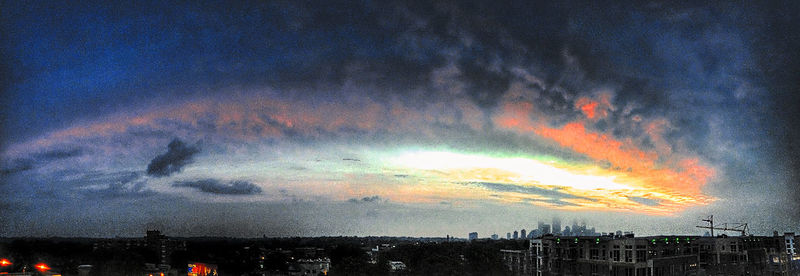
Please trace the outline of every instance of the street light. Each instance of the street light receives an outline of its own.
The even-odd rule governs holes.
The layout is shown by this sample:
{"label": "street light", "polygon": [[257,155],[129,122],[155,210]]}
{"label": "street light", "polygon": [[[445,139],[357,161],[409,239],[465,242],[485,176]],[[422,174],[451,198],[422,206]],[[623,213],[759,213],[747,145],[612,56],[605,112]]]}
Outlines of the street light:
{"label": "street light", "polygon": [[3,267],[8,266],[13,264],[7,259],[0,259],[0,267],[1,265]]}
{"label": "street light", "polygon": [[44,272],[51,269],[47,264],[43,263],[40,263],[35,265],[35,268],[41,272]]}

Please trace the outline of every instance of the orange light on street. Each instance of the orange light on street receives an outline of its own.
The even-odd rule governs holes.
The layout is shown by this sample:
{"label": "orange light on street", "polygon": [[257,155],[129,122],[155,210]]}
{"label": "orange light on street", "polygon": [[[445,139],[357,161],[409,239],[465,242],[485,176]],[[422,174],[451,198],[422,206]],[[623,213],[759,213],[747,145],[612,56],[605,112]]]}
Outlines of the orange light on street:
{"label": "orange light on street", "polygon": [[8,259],[0,259],[0,266],[8,266],[12,264]]}
{"label": "orange light on street", "polygon": [[52,269],[49,266],[43,263],[38,263],[40,264],[35,265],[36,269],[42,272]]}

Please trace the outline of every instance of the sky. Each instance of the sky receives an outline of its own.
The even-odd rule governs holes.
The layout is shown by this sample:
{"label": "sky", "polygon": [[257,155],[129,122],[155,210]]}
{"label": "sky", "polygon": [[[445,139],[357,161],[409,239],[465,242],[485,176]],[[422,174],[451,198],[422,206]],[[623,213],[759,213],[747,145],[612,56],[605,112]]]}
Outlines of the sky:
{"label": "sky", "polygon": [[0,13],[0,236],[140,236],[149,228],[174,236],[465,236],[474,230],[482,237],[536,227],[538,221],[582,222],[603,231],[632,231],[639,235],[704,233],[702,219],[714,214],[715,223],[748,223],[751,233],[800,232],[800,131],[800,57],[799,6],[797,2],[675,4],[671,1],[638,3],[583,1],[270,1],[261,3],[218,1],[138,1],[134,3],[82,2],[78,3],[2,1]]}

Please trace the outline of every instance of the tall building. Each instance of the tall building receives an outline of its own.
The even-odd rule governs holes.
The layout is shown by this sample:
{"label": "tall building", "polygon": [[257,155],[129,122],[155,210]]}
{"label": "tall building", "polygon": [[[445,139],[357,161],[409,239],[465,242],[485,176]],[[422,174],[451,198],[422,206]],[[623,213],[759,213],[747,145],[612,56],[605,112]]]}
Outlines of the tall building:
{"label": "tall building", "polygon": [[561,232],[561,222],[560,218],[556,217],[554,217],[552,223],[552,233],[555,234],[560,234]]}
{"label": "tall building", "polygon": [[542,235],[538,229],[534,229],[529,232],[528,238],[534,238]]}
{"label": "tall building", "polygon": [[524,239],[527,238],[526,231],[525,229],[521,229],[520,233],[520,237]]}
{"label": "tall building", "polygon": [[508,232],[506,237],[507,239],[511,239],[511,234],[512,233]]}
{"label": "tall building", "polygon": [[551,233],[551,229],[549,224],[544,223],[540,223],[539,226],[539,231],[541,235],[549,234]]}
{"label": "tall building", "polygon": [[494,233],[496,234],[492,234],[491,237],[492,240],[498,240],[499,238],[498,234]]}
{"label": "tall building", "polygon": [[519,237],[518,231],[515,230],[513,233],[513,239],[518,239]]}
{"label": "tall building", "polygon": [[478,233],[476,232],[472,232],[468,234],[469,240],[474,240],[478,238]]}

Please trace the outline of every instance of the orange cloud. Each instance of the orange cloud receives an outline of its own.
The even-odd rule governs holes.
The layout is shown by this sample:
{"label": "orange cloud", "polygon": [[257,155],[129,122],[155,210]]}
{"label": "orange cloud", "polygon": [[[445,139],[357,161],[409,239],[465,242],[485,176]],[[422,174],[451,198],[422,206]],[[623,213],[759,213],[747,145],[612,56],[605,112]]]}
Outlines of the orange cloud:
{"label": "orange cloud", "polygon": [[[643,131],[647,133],[656,146],[655,150],[643,150],[632,138],[621,139],[608,134],[589,130],[583,121],[570,122],[560,127],[548,126],[547,117],[536,112],[531,103],[523,102],[505,102],[492,119],[497,128],[509,130],[525,135],[546,138],[565,148],[584,155],[594,160],[599,164],[610,164],[610,169],[596,169],[592,174],[605,175],[612,175],[622,183],[628,183],[634,185],[646,193],[641,195],[631,194],[626,195],[648,198],[648,193],[664,200],[656,207],[642,207],[653,213],[669,213],[681,210],[689,206],[708,204],[713,198],[703,195],[700,189],[714,176],[714,170],[702,164],[698,158],[683,158],[673,155],[672,149],[663,137],[663,133],[670,123],[665,120],[656,120],[644,126]],[[609,110],[614,110],[610,103],[610,94],[601,94],[597,102],[587,98],[581,98],[576,101],[576,106],[590,119],[604,118]],[[562,208],[586,208],[601,203],[606,209],[613,201],[615,206],[622,208],[632,203],[622,193],[617,200],[599,200],[593,203],[585,203],[578,206],[566,206]],[[575,192],[579,195],[591,198],[598,193],[594,191],[590,193]],[[536,115],[536,119],[531,119],[531,115]],[[669,160],[680,160],[675,162]]]}
{"label": "orange cloud", "polygon": [[612,111],[616,109],[614,107],[611,103],[612,94],[607,92],[599,94],[596,99],[592,99],[587,97],[581,97],[576,100],[574,104],[575,108],[581,111],[588,119],[593,120],[597,120],[607,118],[611,110]]}
{"label": "orange cloud", "polygon": [[652,167],[657,159],[657,155],[652,152],[646,152],[638,149],[631,140],[620,141],[607,134],[600,134],[587,131],[583,123],[577,122],[573,122],[567,124],[560,128],[553,128],[542,125],[535,129],[535,133],[543,137],[552,139],[561,145],[588,156],[593,159],[600,161],[607,161],[623,170],[638,170],[643,168]]}
{"label": "orange cloud", "polygon": [[597,111],[598,103],[587,98],[583,97],[581,97],[576,101],[575,106],[581,110],[587,118],[592,119],[594,119],[596,115]]}

